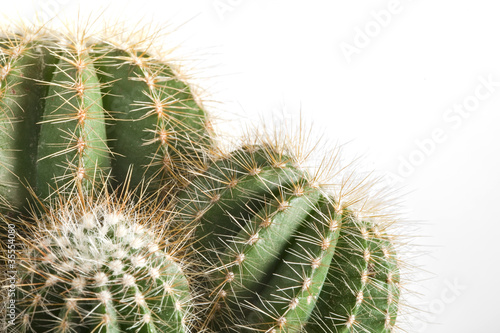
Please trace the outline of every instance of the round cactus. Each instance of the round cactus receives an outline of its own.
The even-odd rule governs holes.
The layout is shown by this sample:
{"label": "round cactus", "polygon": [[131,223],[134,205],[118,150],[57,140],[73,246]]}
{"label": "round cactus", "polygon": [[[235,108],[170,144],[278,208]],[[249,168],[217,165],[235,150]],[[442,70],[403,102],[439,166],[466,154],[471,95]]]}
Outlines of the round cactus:
{"label": "round cactus", "polygon": [[45,198],[55,191],[61,192],[75,186],[95,186],[95,180],[109,177],[118,184],[123,184],[130,169],[134,169],[130,182],[131,187],[145,181],[153,191],[162,186],[172,187],[184,181],[185,175],[200,164],[200,148],[210,144],[206,128],[207,118],[199,98],[181,70],[178,62],[168,60],[168,53],[154,49],[154,40],[147,36],[143,38],[117,31],[90,33],[80,27],[73,32],[55,31],[45,26],[37,28],[24,27],[16,31],[4,30],[0,37],[0,198],[9,211],[25,207],[28,187],[34,188],[38,196]]}
{"label": "round cactus", "polygon": [[207,278],[213,308],[206,324],[216,331],[295,332],[389,332],[393,330],[398,309],[399,288],[398,283],[399,270],[391,239],[384,229],[387,225],[370,217],[362,218],[350,207],[348,202],[343,203],[304,171],[298,168],[294,155],[283,153],[271,145],[249,145],[217,160],[201,175],[193,179],[191,184],[179,195],[179,207],[186,221],[196,221],[197,226],[195,234],[200,253],[213,267]]}
{"label": "round cactus", "polygon": [[194,300],[192,283],[187,279],[189,263],[185,260],[186,244],[185,232],[165,227],[161,231],[158,226],[170,224],[171,216],[167,210],[158,211],[158,202],[140,202],[135,205],[106,196],[98,200],[87,198],[83,202],[80,196],[72,196],[59,203],[51,203],[49,212],[30,222],[17,222],[30,225],[32,233],[19,241],[17,276],[14,318],[8,317],[7,327],[19,332],[191,332],[194,320],[193,309]]}

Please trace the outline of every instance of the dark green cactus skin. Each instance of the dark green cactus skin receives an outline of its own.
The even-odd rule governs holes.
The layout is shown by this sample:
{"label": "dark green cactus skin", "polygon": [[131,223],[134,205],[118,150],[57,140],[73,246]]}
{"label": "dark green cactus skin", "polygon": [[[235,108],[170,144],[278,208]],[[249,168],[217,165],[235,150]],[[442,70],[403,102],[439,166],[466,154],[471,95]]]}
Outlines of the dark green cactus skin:
{"label": "dark green cactus skin", "polygon": [[[337,205],[328,192],[311,181],[307,173],[296,168],[294,159],[279,153],[271,146],[248,146],[214,162],[203,174],[193,179],[191,184],[179,196],[179,206],[186,223],[197,223],[195,240],[199,240],[199,252],[212,268],[206,283],[210,288],[213,307],[206,324],[216,331],[271,332],[392,332],[398,308],[398,267],[390,239],[372,223],[357,219],[349,209]],[[385,256],[390,252],[392,257]]]}
{"label": "dark green cactus skin", "polygon": [[[21,182],[35,184],[35,171],[39,128],[38,123],[43,112],[48,86],[38,84],[37,81],[50,81],[52,72],[47,63],[53,63],[53,57],[48,51],[33,43],[24,44],[14,39],[0,41],[1,52],[0,57],[1,68],[0,113],[0,195],[3,208],[13,209],[24,205],[28,192]],[[23,55],[15,55],[10,54],[15,50]]]}
{"label": "dark green cactus skin", "polygon": [[[57,34],[49,33],[33,40],[19,35],[4,36],[0,41],[0,79],[1,83],[0,108],[0,197],[5,211],[22,210],[27,204],[27,187],[34,188],[38,197],[46,198],[56,191],[63,192],[75,187],[90,188],[99,180],[109,177],[118,185],[127,181],[132,188],[145,181],[152,192],[164,186],[175,187],[185,181],[187,175],[201,165],[201,150],[211,144],[206,128],[206,114],[197,102],[190,88],[176,73],[173,67],[131,46],[125,51],[103,42],[96,44],[85,39],[72,41],[68,39],[56,40]],[[126,177],[133,168],[131,179]]]}

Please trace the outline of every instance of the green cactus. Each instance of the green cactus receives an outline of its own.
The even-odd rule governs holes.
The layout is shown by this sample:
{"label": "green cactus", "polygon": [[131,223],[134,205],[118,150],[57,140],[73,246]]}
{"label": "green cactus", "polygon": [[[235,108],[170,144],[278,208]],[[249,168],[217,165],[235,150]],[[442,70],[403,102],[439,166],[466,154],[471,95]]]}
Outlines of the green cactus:
{"label": "green cactus", "polygon": [[213,267],[205,282],[211,292],[212,311],[206,323],[216,331],[295,332],[389,332],[393,330],[398,309],[398,267],[390,237],[373,221],[358,218],[348,205],[340,203],[308,173],[299,169],[293,155],[281,153],[271,145],[251,145],[217,160],[201,175],[193,179],[191,184],[178,196],[178,206],[186,223],[195,220],[197,225],[195,236],[200,254]]}
{"label": "green cactus", "polygon": [[[112,34],[63,33],[45,27],[14,33],[5,31],[0,41],[0,221],[20,226],[18,237],[23,249],[17,272],[15,320],[2,327],[17,332],[236,332],[385,333],[395,331],[399,308],[400,274],[394,241],[382,216],[359,213],[354,204],[366,205],[364,196],[346,201],[308,172],[288,146],[264,140],[238,148],[229,154],[215,154],[206,114],[195,92],[176,66],[152,50],[149,37],[137,41],[117,38]],[[9,256],[2,243],[0,258],[4,266]]]}
{"label": "green cactus", "polygon": [[110,177],[118,185],[124,183],[130,168],[134,168],[129,185],[134,187],[143,182],[150,183],[148,189],[155,190],[164,185],[168,188],[181,184],[187,174],[201,164],[201,147],[210,145],[206,127],[207,117],[196,96],[176,63],[166,61],[153,51],[153,42],[147,38],[139,41],[116,38],[114,34],[99,34],[87,35],[83,32],[65,33],[44,27],[16,32],[4,31],[0,44],[0,199],[9,212],[26,206],[28,187],[34,188],[39,197],[45,198],[56,191],[64,191],[80,185],[84,188],[95,186],[95,180]]}
{"label": "green cactus", "polygon": [[30,236],[18,241],[22,244],[18,257],[15,318],[8,317],[7,327],[13,332],[173,332],[191,332],[195,318],[193,308],[195,299],[192,284],[188,279],[188,264],[185,260],[185,238],[180,230],[170,229],[158,230],[158,224],[168,224],[171,218],[168,212],[157,212],[157,203],[144,201],[132,206],[107,195],[98,200],[87,197],[83,203],[79,196],[71,196],[60,204],[52,203],[48,207],[55,212],[35,219]]}
{"label": "green cactus", "polygon": [[[189,229],[178,229],[167,235],[163,231],[172,228],[170,210],[164,203],[186,180],[188,176],[202,166],[204,151],[210,147],[209,122],[201,101],[179,64],[155,49],[155,41],[149,36],[128,35],[122,31],[102,31],[90,34],[84,28],[73,32],[52,30],[47,26],[32,28],[24,26],[15,31],[3,30],[0,36],[0,197],[2,282],[6,279],[4,269],[9,257],[6,247],[6,224],[12,223],[27,252],[15,262],[19,265],[15,321],[1,328],[17,331],[106,332],[183,332],[192,331],[196,317],[192,309],[196,285],[185,270],[194,265],[191,259],[187,265],[182,249],[190,247],[174,239],[184,239]],[[117,219],[107,202],[94,203],[96,191],[128,191],[142,186],[137,206],[129,199],[114,206],[123,216]],[[123,230],[141,229],[148,225],[149,231],[132,239]],[[149,207],[143,197],[162,197],[161,202]],[[144,244],[160,249],[151,254]],[[113,259],[120,247],[123,258]],[[123,270],[113,271],[120,260]],[[141,247],[137,249],[133,242],[141,242]],[[105,274],[107,283],[99,284]]]}

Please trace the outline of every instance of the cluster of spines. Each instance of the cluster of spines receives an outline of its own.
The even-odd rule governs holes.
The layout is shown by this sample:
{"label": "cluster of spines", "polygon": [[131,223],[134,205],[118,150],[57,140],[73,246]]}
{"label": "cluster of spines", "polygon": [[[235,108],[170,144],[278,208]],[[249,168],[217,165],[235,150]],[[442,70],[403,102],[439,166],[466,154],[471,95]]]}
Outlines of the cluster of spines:
{"label": "cluster of spines", "polygon": [[398,267],[389,236],[373,223],[357,217],[355,213],[335,199],[316,179],[298,167],[298,161],[273,145],[250,145],[217,159],[180,194],[180,209],[187,224],[196,224],[196,239],[199,243],[200,252],[213,266],[208,279],[211,290],[212,309],[207,321],[215,330],[279,332],[323,332],[327,331],[350,332],[392,332],[398,308]]}
{"label": "cluster of spines", "polygon": [[90,203],[85,212],[75,198],[37,222],[32,235],[23,241],[24,247],[18,274],[16,327],[7,327],[17,332],[73,332],[77,331],[94,332],[100,331],[111,332],[190,332],[194,325],[194,299],[192,282],[188,278],[184,251],[185,239],[181,232],[173,232],[171,237],[157,228],[162,222],[168,225],[169,213],[152,215],[144,205],[131,210],[129,206],[115,205],[105,202]]}

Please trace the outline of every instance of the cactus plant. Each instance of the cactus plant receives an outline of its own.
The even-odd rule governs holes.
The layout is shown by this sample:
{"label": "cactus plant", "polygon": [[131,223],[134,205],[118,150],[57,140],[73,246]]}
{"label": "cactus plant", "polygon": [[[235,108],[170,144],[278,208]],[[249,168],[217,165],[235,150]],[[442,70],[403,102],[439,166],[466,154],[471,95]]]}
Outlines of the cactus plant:
{"label": "cactus plant", "polygon": [[347,202],[343,203],[305,171],[298,168],[295,156],[282,152],[274,145],[249,145],[215,161],[204,173],[193,179],[191,184],[178,196],[180,210],[185,221],[194,220],[197,224],[195,238],[198,242],[198,251],[213,267],[206,281],[211,294],[213,308],[207,322],[215,331],[294,332],[392,332],[398,310],[399,284],[399,270],[390,236],[383,230],[387,225],[371,217],[360,218]]}
{"label": "cactus plant", "polygon": [[[24,249],[18,274],[15,328],[23,332],[92,332],[100,329],[109,332],[230,332],[393,332],[399,305],[399,268],[394,244],[383,223],[367,216],[361,217],[347,202],[343,203],[299,166],[292,154],[282,152],[273,145],[248,145],[214,161],[171,200],[159,192],[154,193],[155,200],[145,200],[133,205],[128,199],[115,200],[114,196],[64,196],[57,202],[48,203],[44,214],[35,214],[35,223],[21,222],[34,232],[22,240]],[[191,245],[198,254],[193,256]]]}
{"label": "cactus plant", "polygon": [[6,28],[0,39],[0,198],[9,211],[26,206],[27,188],[32,187],[40,197],[47,197],[56,190],[60,192],[79,184],[87,187],[95,185],[93,180],[110,176],[118,184],[123,184],[130,167],[135,168],[130,185],[135,186],[145,180],[151,189],[178,184],[186,174],[199,164],[199,148],[210,144],[206,129],[207,118],[199,97],[188,83],[178,63],[165,59],[169,54],[155,51],[154,42],[149,37],[137,38],[132,34],[126,38],[124,32],[113,31],[90,33],[80,27],[74,32],[62,32],[46,27],[30,28],[26,26],[14,32]]}
{"label": "cactus plant", "polygon": [[[6,318],[8,327],[13,332],[189,332],[194,321],[194,289],[187,277],[189,263],[185,261],[185,241],[187,233],[167,227],[160,231],[158,225],[168,225],[172,215],[166,210],[158,210],[159,202],[144,199],[135,205],[108,195],[102,195],[97,198],[91,197],[70,196],[59,202],[53,202],[46,208],[52,211],[34,218],[28,225],[32,232],[30,236],[19,240],[16,294],[15,310],[10,311],[13,315]],[[27,224],[26,220],[17,222]]]}
{"label": "cactus plant", "polygon": [[[113,29],[89,33],[87,27],[78,26],[74,31],[22,25],[3,29],[0,38],[0,191],[2,281],[7,281],[4,268],[10,257],[6,249],[6,225],[14,225],[25,251],[16,261],[18,269],[15,298],[4,297],[16,301],[15,319],[1,328],[6,330],[36,332],[59,331],[64,332],[119,331],[178,332],[191,331],[193,292],[186,270],[187,265],[180,251],[188,229],[176,229],[173,235],[162,232],[171,225],[168,204],[150,205],[141,199],[135,206],[131,197],[110,207],[114,197],[99,201],[93,196],[100,191],[112,191],[143,187],[151,197],[161,197],[164,203],[182,185],[188,175],[201,166],[203,150],[211,145],[207,116],[199,93],[179,63],[156,47],[156,41],[150,35]],[[145,228],[149,229],[133,239],[124,233]],[[2,315],[6,310],[6,303],[2,302]],[[122,257],[113,259],[119,252]]]}
{"label": "cactus plant", "polygon": [[[17,332],[312,332],[360,332],[380,333],[393,332],[399,307],[399,266],[392,236],[383,217],[354,207],[367,204],[363,195],[352,201],[336,194],[302,166],[299,156],[287,146],[264,140],[242,146],[229,153],[215,154],[205,111],[178,68],[150,49],[149,37],[137,41],[112,38],[113,34],[63,33],[44,27],[19,33],[5,32],[0,40],[0,196],[3,222],[15,224],[27,230],[19,236],[23,250],[17,275],[15,320],[5,326]],[[127,188],[145,187],[139,196],[128,195]],[[25,218],[28,204],[33,217]],[[124,190],[125,198],[118,195],[117,189]],[[9,258],[2,249],[1,260]]]}

